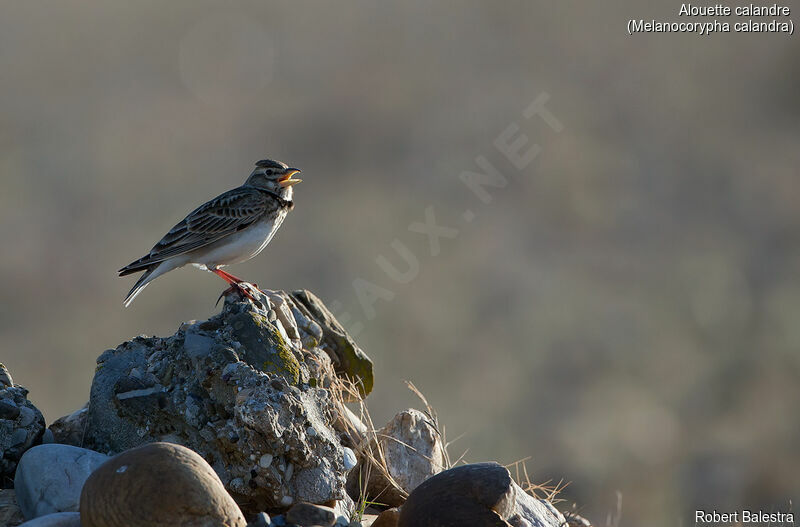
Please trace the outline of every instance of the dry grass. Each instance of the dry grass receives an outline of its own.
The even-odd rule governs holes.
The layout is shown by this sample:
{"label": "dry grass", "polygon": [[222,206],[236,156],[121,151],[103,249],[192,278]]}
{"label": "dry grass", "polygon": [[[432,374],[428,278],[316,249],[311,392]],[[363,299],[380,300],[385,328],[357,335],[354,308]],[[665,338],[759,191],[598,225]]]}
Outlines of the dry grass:
{"label": "dry grass", "polygon": [[[359,495],[350,514],[350,521],[361,521],[366,508],[371,505],[380,505],[379,500],[381,495],[390,487],[406,499],[407,494],[390,473],[384,452],[379,439],[378,429],[373,421],[358,384],[350,379],[339,377],[331,370],[329,374],[332,380],[330,390],[339,413],[338,419],[342,429],[353,445],[359,465],[355,470],[359,470]],[[374,469],[379,471],[389,486],[374,494],[368,487]],[[365,426],[362,428],[350,418],[351,412],[347,405],[347,401],[356,406],[355,417]],[[370,495],[375,496],[372,500],[368,499]]]}
{"label": "dry grass", "polygon": [[[359,461],[358,498],[355,502],[350,515],[350,520],[360,521],[368,506],[386,506],[380,503],[380,496],[391,489],[405,499],[409,495],[398,483],[389,471],[383,445],[386,440],[396,441],[410,449],[416,451],[413,447],[394,438],[380,433],[380,428],[376,427],[358,384],[349,379],[336,376],[332,369],[328,372],[331,380],[330,390],[337,407],[340,430],[344,432],[354,450]],[[557,497],[568,484],[560,481],[552,485],[550,481],[542,483],[533,483],[526,467],[527,458],[506,466],[522,489],[537,499],[543,499],[555,504],[563,500]],[[418,397],[424,409],[422,411],[428,418],[443,446],[443,471],[464,462],[468,450],[464,450],[454,461],[449,452],[453,443],[463,436],[459,436],[452,441],[447,440],[446,431],[437,413],[425,396],[412,382],[406,381],[407,388]],[[378,471],[387,484],[385,488],[377,490],[368,487],[374,471]],[[359,420],[354,423],[352,416]],[[352,411],[348,404],[355,407]]]}
{"label": "dry grass", "polygon": [[565,501],[557,496],[570,484],[560,479],[556,484],[549,480],[542,483],[533,483],[527,469],[526,462],[532,458],[528,457],[514,462],[506,466],[514,479],[523,490],[535,498],[545,500],[555,504]]}

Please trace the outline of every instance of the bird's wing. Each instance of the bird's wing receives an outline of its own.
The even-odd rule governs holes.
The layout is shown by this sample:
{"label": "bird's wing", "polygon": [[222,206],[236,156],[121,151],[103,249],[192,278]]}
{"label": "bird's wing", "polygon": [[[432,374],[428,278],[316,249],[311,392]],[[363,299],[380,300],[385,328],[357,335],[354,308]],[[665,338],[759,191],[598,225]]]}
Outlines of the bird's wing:
{"label": "bird's wing", "polygon": [[120,275],[132,273],[158,262],[208,245],[249,226],[277,206],[268,196],[253,188],[240,187],[224,193],[209,201],[196,209],[174,227],[151,249],[150,253],[120,270]]}

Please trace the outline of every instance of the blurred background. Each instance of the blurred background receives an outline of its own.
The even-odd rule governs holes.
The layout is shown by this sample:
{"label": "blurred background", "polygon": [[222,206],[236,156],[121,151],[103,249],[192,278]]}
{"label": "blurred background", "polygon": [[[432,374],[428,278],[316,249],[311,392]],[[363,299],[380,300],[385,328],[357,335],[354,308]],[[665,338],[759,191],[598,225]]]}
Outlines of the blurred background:
{"label": "blurred background", "polygon": [[[534,480],[572,481],[561,496],[600,526],[622,506],[621,526],[692,524],[696,507],[730,512],[745,507],[786,512],[800,490],[800,275],[800,183],[800,47],[785,34],[626,35],[628,18],[676,20],[679,3],[629,2],[271,2],[149,1],[112,5],[93,2],[3,2],[0,31],[0,358],[50,422],[86,402],[97,355],[138,334],[171,335],[182,321],[211,317],[222,280],[190,268],[159,278],[126,310],[121,302],[135,279],[117,277],[114,271],[145,253],[168,229],[198,204],[243,182],[256,160],[270,156],[304,169],[294,210],[264,254],[230,271],[269,288],[311,289],[338,312],[376,364],[376,387],[369,400],[376,422],[383,423],[404,407],[420,405],[402,381],[411,379],[437,408],[457,455],[467,448],[466,460],[511,463],[524,457]],[[499,134],[514,124],[542,151],[528,167],[519,171],[493,145]],[[487,188],[492,202],[484,204],[458,177],[465,170],[477,171],[476,156],[484,156],[509,179],[506,188]],[[401,271],[406,265],[391,244],[398,239],[418,259],[419,273],[405,285],[392,280],[375,261],[383,255]],[[434,257],[427,236],[409,230],[431,208],[438,224],[459,230]],[[525,119],[521,112],[542,92],[551,96],[546,106],[565,127],[557,134],[539,118]],[[353,281],[383,288],[369,310],[362,305]]]}

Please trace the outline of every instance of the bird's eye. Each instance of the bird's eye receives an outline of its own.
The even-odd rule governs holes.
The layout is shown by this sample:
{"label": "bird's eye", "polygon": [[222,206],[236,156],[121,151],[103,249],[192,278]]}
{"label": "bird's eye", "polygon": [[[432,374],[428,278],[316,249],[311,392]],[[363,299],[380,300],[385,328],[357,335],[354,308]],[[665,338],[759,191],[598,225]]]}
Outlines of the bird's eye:
{"label": "bird's eye", "polygon": [[265,174],[268,175],[273,175],[273,170],[269,169],[265,171]]}

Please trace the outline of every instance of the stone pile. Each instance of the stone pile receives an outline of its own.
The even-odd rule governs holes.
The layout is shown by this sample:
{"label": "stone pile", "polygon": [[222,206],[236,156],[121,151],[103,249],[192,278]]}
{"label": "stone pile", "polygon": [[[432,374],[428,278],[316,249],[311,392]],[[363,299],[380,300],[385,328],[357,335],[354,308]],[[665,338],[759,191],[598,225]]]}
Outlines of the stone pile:
{"label": "stone pile", "polygon": [[[498,525],[551,527],[567,524],[563,516],[548,503],[529,496],[512,481],[506,469],[494,464],[469,465],[446,470],[447,459],[436,422],[423,412],[411,409],[400,412],[381,430],[370,430],[345,404],[365,397],[373,388],[372,363],[317,297],[307,291],[254,293],[255,301],[228,297],[220,314],[204,321],[183,323],[172,337],[138,337],[100,355],[87,406],[55,421],[46,432],[42,415],[27,399],[27,390],[14,384],[6,369],[0,366],[0,469],[6,490],[0,490],[0,522],[10,526],[43,527],[132,527],[184,525],[242,527],[382,527],[467,525]],[[369,501],[393,507],[386,510],[364,507]]]}
{"label": "stone pile", "polygon": [[22,386],[15,384],[10,374],[4,365],[0,363],[0,488],[9,488],[12,484],[17,465],[23,453],[32,446],[40,442],[45,430],[45,422],[41,413],[27,398],[28,390]]}

